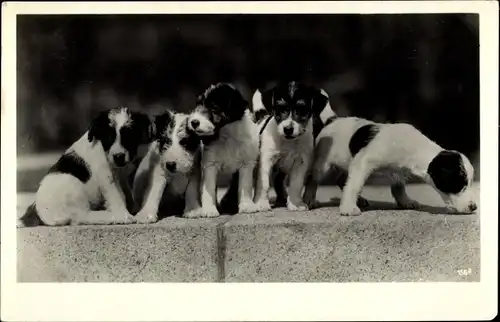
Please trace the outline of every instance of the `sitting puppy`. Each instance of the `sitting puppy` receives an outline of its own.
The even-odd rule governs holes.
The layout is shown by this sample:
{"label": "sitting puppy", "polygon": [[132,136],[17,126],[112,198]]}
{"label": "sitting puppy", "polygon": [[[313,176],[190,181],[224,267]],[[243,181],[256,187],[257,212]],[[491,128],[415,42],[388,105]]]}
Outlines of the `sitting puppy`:
{"label": "sitting puppy", "polygon": [[[278,199],[283,198],[286,193],[283,182],[286,175],[289,175],[290,187],[289,195],[286,199],[287,208],[293,211],[309,209],[302,199],[302,191],[307,173],[312,160],[314,144],[314,133],[313,126],[315,115],[319,118],[329,98],[322,94],[320,90],[297,82],[281,83],[269,90],[261,93],[262,103],[268,115],[257,117],[263,114],[261,108],[253,108],[259,125],[260,143],[260,156],[254,200],[261,211],[269,211],[271,208],[268,195],[271,169],[276,165],[278,172],[277,187]],[[254,104],[258,105],[258,93],[254,98]]]}
{"label": "sitting puppy", "polygon": [[248,107],[248,103],[239,91],[229,84],[219,83],[209,87],[203,94],[198,97],[197,106],[188,119],[188,127],[197,134],[202,137],[203,143],[201,166],[202,171],[201,182],[201,208],[197,211],[191,211],[187,217],[214,217],[220,215],[217,206],[217,178],[219,173],[229,173],[238,178],[237,199],[238,212],[249,213],[259,211],[252,199],[253,185],[253,173],[257,162],[259,150],[259,141],[257,125],[253,121]]}
{"label": "sitting puppy", "polygon": [[342,117],[334,120],[321,131],[316,140],[316,158],[313,167],[312,181],[307,185],[304,199],[308,202],[313,202],[318,181],[332,166],[343,172],[347,171],[347,177],[343,191],[340,207],[341,215],[360,215],[360,210],[356,204],[356,199],[367,179],[372,172],[390,173],[392,179],[391,192],[398,205],[404,208],[413,208],[418,207],[418,203],[410,198],[405,192],[405,180],[410,174],[421,178],[433,186],[446,204],[453,212],[468,213],[473,212],[477,207],[470,189],[474,174],[474,170],[468,158],[459,152],[444,149],[424,135],[412,125],[403,123],[389,124],[382,124],[355,117]]}
{"label": "sitting puppy", "polygon": [[[66,225],[97,224],[125,224],[134,222],[134,218],[129,212],[126,206],[126,200],[131,200],[131,193],[126,178],[123,178],[123,170],[126,166],[131,165],[144,154],[142,147],[146,147],[153,138],[153,126],[148,116],[135,112],[131,112],[128,108],[122,107],[102,112],[93,120],[89,130],[65,152],[40,183],[34,203],[28,209],[20,221],[27,226],[35,222],[51,226]],[[104,202],[106,210],[101,211]]]}
{"label": "sitting puppy", "polygon": [[149,223],[156,222],[162,214],[190,216],[189,211],[199,208],[199,184],[200,150],[201,144],[200,137],[187,126],[188,118],[187,114],[167,112],[155,117],[156,139],[150,146],[149,151],[140,164],[135,175],[133,190],[135,201],[141,208],[135,218],[138,223]]}
{"label": "sitting puppy", "polygon": [[[330,104],[330,99],[328,94],[322,88],[318,91],[316,91],[315,99],[313,101],[313,136],[315,140],[318,135],[324,127],[337,117]],[[274,177],[274,188],[276,192],[276,196],[275,206],[285,206],[287,201],[287,192],[285,182],[287,178],[286,174],[278,168]],[[268,115],[267,111],[263,104],[261,91],[257,90],[254,94],[252,101],[254,120],[260,124]],[[345,184],[346,177],[339,176],[336,180],[337,185],[342,189]],[[368,201],[360,196],[358,199],[358,204],[362,207],[368,206]],[[309,172],[306,180],[306,184],[311,181],[311,175]],[[307,204],[309,208],[315,207],[316,203]]]}

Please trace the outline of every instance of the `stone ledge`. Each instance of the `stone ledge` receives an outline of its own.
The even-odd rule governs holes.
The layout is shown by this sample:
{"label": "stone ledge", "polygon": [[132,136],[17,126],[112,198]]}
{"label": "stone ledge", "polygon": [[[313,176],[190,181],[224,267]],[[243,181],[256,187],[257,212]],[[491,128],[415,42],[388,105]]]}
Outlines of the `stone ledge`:
{"label": "stone ledge", "polygon": [[[480,253],[479,214],[464,216],[442,215],[416,211],[371,210],[358,217],[341,217],[336,206],[303,213],[291,213],[281,208],[272,212],[249,215],[223,216],[216,219],[196,219],[168,218],[156,224],[148,225],[56,227],[18,228],[18,281],[23,282],[290,282],[390,282],[415,281],[479,281]],[[472,274],[464,276],[458,274],[457,269],[470,269]]]}

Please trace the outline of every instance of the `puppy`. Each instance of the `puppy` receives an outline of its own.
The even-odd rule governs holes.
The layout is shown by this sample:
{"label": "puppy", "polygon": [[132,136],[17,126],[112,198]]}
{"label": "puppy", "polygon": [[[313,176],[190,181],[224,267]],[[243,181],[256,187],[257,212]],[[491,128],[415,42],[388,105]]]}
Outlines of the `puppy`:
{"label": "puppy", "polygon": [[[131,112],[126,106],[101,112],[92,122],[89,130],[66,151],[43,179],[40,184],[34,202],[20,220],[27,226],[38,220],[34,220],[37,216],[43,224],[51,226],[66,225],[97,224],[125,224],[134,222],[134,217],[130,214],[126,204],[126,199],[132,200],[131,192],[123,173],[127,166],[132,166],[136,160],[145,154],[143,147],[147,147],[153,136],[153,126],[148,116],[135,112]],[[103,205],[106,210],[101,212]]]}
{"label": "puppy", "polygon": [[141,208],[135,218],[138,223],[150,223],[155,222],[159,219],[159,215],[167,214],[172,215],[180,215],[184,213],[189,218],[189,212],[199,208],[199,186],[201,142],[199,136],[188,127],[188,115],[167,111],[155,118],[156,132],[155,141],[151,144],[148,152],[140,164],[135,176],[133,192],[135,201]]}
{"label": "puppy", "polygon": [[238,211],[242,213],[251,213],[259,210],[252,200],[253,184],[253,173],[257,162],[259,150],[259,141],[257,125],[253,121],[248,107],[248,103],[239,91],[230,84],[219,83],[209,87],[205,92],[198,97],[197,106],[189,117],[188,127],[198,135],[202,137],[203,143],[201,166],[202,171],[201,182],[201,206],[198,211],[191,211],[188,217],[215,217],[219,215],[217,207],[217,178],[220,173],[232,174],[238,178],[237,199]]}
{"label": "puppy", "polygon": [[[325,90],[319,88],[319,93],[316,91],[315,99],[313,101],[313,136],[315,140],[317,136],[325,126],[337,118],[336,114],[331,106],[329,96]],[[275,206],[286,206],[287,198],[286,182],[287,176],[283,171],[276,169],[273,183],[276,194]],[[262,93],[257,89],[252,99],[252,103],[254,116],[254,120],[258,123],[262,122],[268,114],[262,102]],[[339,175],[336,179],[337,185],[342,189],[345,184],[346,177]],[[368,201],[360,196],[358,199],[358,204],[362,207],[368,206]],[[309,170],[306,180],[306,185],[312,180],[310,171]],[[316,203],[315,202],[308,204],[309,209],[315,207]]]}
{"label": "puppy", "polygon": [[477,207],[470,189],[475,171],[466,156],[459,152],[444,149],[431,140],[410,124],[401,123],[391,124],[382,124],[355,117],[344,117],[335,119],[321,131],[316,140],[316,158],[313,167],[312,181],[306,188],[304,199],[310,203],[315,197],[315,191],[320,178],[333,167],[342,172],[347,171],[347,176],[341,199],[340,209],[341,215],[360,215],[360,210],[356,204],[356,199],[369,175],[375,171],[390,175],[392,179],[391,192],[398,205],[403,208],[415,208],[420,205],[407,195],[405,189],[405,180],[411,175],[419,177],[433,186],[440,195],[447,206],[452,212],[467,213],[475,211]]}
{"label": "puppy", "polygon": [[327,97],[318,89],[296,82],[280,83],[271,89],[261,94],[261,101],[267,113],[263,113],[263,109],[259,107],[259,92],[253,98],[255,118],[259,125],[260,143],[260,156],[254,200],[261,211],[269,211],[271,208],[268,197],[270,176],[272,168],[276,166],[278,171],[276,188],[278,196],[278,200],[285,197],[286,193],[283,182],[286,175],[289,175],[290,185],[290,192],[286,199],[287,208],[292,211],[307,210],[307,206],[302,199],[302,192],[305,178],[312,160],[314,144],[314,119],[318,120],[328,101]]}

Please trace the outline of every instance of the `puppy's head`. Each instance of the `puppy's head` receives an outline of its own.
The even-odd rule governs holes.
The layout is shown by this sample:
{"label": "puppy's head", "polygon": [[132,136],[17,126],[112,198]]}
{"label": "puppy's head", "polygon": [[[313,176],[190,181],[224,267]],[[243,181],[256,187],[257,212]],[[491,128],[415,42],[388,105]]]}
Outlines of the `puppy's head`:
{"label": "puppy's head", "polygon": [[101,112],[92,122],[88,134],[88,138],[89,142],[100,141],[105,152],[109,163],[114,167],[124,167],[134,160],[137,155],[138,149],[140,145],[147,144],[152,141],[154,132],[152,122],[147,115],[137,112],[133,112],[125,107],[121,107]]}
{"label": "puppy's head", "polygon": [[460,152],[447,150],[443,150],[433,158],[428,167],[427,171],[432,181],[435,188],[438,192],[449,209],[457,213],[470,213],[476,210],[477,206],[475,201],[474,194],[471,190],[471,186],[474,175],[474,170],[468,158]]}
{"label": "puppy's head", "polygon": [[306,132],[309,123],[311,119],[315,114],[319,115],[325,106],[328,98],[323,95],[320,90],[301,83],[293,82],[279,84],[271,89],[262,93],[262,103],[267,110],[275,119],[278,126],[278,133],[283,137],[287,139],[296,139]]}
{"label": "puppy's head", "polygon": [[248,103],[237,89],[228,84],[223,83],[219,83],[209,87],[204,93],[198,96],[195,110],[189,115],[188,126],[190,130],[201,136],[210,136],[216,134],[223,126],[234,122],[240,120],[243,116],[248,105]]}
{"label": "puppy's head", "polygon": [[173,113],[168,111],[160,115],[156,116],[155,121],[158,145],[161,163],[163,169],[171,173],[187,173],[192,169],[196,155],[199,150],[201,141],[199,136],[195,132],[190,130],[188,126],[189,115],[178,113]]}

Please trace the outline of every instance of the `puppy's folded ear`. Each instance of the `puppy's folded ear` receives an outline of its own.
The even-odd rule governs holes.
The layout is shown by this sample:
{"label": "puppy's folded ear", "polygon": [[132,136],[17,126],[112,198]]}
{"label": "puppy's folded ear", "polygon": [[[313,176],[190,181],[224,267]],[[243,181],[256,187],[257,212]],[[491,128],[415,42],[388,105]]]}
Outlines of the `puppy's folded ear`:
{"label": "puppy's folded ear", "polygon": [[314,114],[319,116],[323,111],[328,104],[329,102],[329,97],[319,89],[317,88],[313,88],[312,91],[313,91],[312,100],[311,104],[313,111]]}
{"label": "puppy's folded ear", "polygon": [[141,139],[141,143],[147,143],[151,142],[154,138],[154,125],[152,119],[148,115],[138,112],[132,112],[131,118],[134,126],[140,134],[138,135]]}
{"label": "puppy's folded ear", "polygon": [[238,90],[234,90],[232,95],[231,102],[232,108],[234,108],[238,110],[244,110],[248,106],[248,102]]}
{"label": "puppy's folded ear", "polygon": [[109,122],[110,122],[108,115],[108,111],[101,111],[91,122],[91,124],[88,133],[88,141],[91,142],[96,139],[98,140],[102,138],[105,128],[109,126]]}
{"label": "puppy's folded ear", "polygon": [[154,138],[157,138],[161,136],[161,135],[166,129],[170,123],[171,123],[174,116],[171,112],[167,110],[163,113],[154,117]]}

